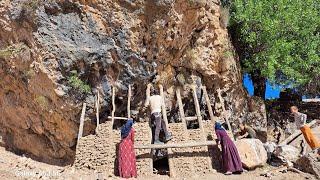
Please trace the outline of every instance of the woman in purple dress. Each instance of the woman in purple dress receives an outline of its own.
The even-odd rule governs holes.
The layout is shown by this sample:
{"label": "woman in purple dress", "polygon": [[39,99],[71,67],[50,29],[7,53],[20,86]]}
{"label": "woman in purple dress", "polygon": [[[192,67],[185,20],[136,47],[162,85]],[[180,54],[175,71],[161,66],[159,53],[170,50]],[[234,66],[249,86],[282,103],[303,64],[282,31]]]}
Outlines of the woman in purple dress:
{"label": "woman in purple dress", "polygon": [[222,151],[222,168],[226,175],[229,175],[233,173],[240,173],[243,171],[242,166],[241,160],[239,154],[235,145],[228,135],[227,134],[225,130],[220,123],[216,122],[215,125],[215,132],[217,136],[217,144],[220,142],[221,147]]}

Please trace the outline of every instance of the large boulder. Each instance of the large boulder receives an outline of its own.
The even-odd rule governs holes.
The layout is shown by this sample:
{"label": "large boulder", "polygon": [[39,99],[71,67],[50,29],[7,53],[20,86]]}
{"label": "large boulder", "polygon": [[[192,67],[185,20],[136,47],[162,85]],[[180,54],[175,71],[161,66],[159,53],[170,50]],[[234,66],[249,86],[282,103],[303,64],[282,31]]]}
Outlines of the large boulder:
{"label": "large boulder", "polygon": [[287,161],[294,161],[298,159],[299,154],[299,150],[296,148],[290,145],[285,145],[281,146],[277,146],[274,152],[274,155],[279,158]]}
{"label": "large boulder", "polygon": [[305,172],[310,173],[314,175],[318,178],[320,178],[320,158],[318,154],[312,152],[308,154],[303,156],[299,159],[296,162],[295,167]]}
{"label": "large boulder", "polygon": [[253,169],[257,167],[263,166],[267,161],[267,153],[261,141],[257,139],[242,139],[235,142],[237,148],[243,165],[244,167],[249,169]]}

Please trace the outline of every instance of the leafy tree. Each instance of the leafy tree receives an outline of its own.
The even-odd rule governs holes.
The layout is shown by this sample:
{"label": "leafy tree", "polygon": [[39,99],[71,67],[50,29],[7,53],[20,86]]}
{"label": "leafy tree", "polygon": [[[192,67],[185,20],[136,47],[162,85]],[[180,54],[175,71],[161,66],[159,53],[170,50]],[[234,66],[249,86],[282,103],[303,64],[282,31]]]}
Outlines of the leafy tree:
{"label": "leafy tree", "polygon": [[253,81],[255,95],[265,98],[266,78],[273,83],[285,85],[289,85],[293,87],[302,86],[308,84],[313,77],[320,72],[320,60],[319,56],[320,52],[320,4],[319,0],[235,0],[230,3],[230,1],[223,1],[225,5],[230,5],[231,15],[229,29],[233,43],[240,58],[243,70],[250,75]]}

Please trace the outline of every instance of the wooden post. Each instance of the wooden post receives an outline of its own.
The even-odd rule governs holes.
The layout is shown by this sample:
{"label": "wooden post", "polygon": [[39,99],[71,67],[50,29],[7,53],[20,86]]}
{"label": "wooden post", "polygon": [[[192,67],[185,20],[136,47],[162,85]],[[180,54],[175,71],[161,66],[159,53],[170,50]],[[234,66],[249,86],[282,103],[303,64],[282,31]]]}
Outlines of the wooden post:
{"label": "wooden post", "polygon": [[[221,91],[220,87],[217,91],[218,93],[218,97],[222,105],[223,112],[226,113],[225,104],[224,105],[224,100],[221,95]],[[225,117],[226,123],[227,121],[228,128],[232,135],[232,138],[235,139],[233,133],[232,128],[229,121],[229,116],[227,117]]]}
{"label": "wooden post", "polygon": [[127,110],[128,118],[131,118],[130,106],[131,98],[131,85],[129,85],[128,90],[128,95]]}
{"label": "wooden post", "polygon": [[214,124],[214,120],[215,121],[213,112],[210,100],[206,89],[206,86],[202,86],[203,93],[205,98],[209,114],[211,120]]}
{"label": "wooden post", "polygon": [[112,109],[111,124],[111,129],[113,129],[114,120],[114,116],[116,108],[115,103],[115,88],[113,85],[112,92],[112,105],[113,109]]}
{"label": "wooden post", "polygon": [[185,130],[187,130],[187,129],[186,119],[183,107],[183,103],[182,102],[180,89],[179,87],[176,91],[177,100],[180,114],[181,120],[184,125]]}
{"label": "wooden post", "polygon": [[191,86],[193,91],[193,96],[195,107],[196,113],[198,118],[199,126],[202,132],[203,130],[203,125],[202,118],[201,114],[200,107],[196,91],[196,85],[193,85]]}
{"label": "wooden post", "polygon": [[[178,143],[162,144],[158,144],[140,145],[135,145],[134,148],[137,149],[156,149],[173,148],[185,148],[192,147],[209,146],[216,145],[216,142],[214,141],[199,141],[201,142],[196,142],[182,143]],[[171,172],[171,169],[170,170]]]}
{"label": "wooden post", "polygon": [[[167,130],[169,130],[169,126],[167,116],[165,101],[163,87],[162,85],[159,85],[160,93],[160,95],[162,99],[162,110],[163,120],[164,120],[166,124]],[[170,175],[171,177],[175,177],[174,164],[172,157],[172,155],[173,153],[171,148],[168,148],[168,156]]]}
{"label": "wooden post", "polygon": [[165,122],[168,129],[168,122],[166,108],[164,94],[163,90],[163,86],[161,85],[159,85],[160,93],[160,95],[162,99],[162,113],[163,119]]}
{"label": "wooden post", "polygon": [[[113,117],[114,120],[127,120],[129,118],[125,117],[115,117],[117,116]],[[112,117],[113,116],[108,116],[108,119],[112,119]]]}
{"label": "wooden post", "polygon": [[96,134],[99,130],[99,123],[100,125],[99,120],[99,113],[100,103],[100,99],[99,90],[97,93],[96,101],[95,106],[96,104],[96,122],[97,120],[96,124],[97,122],[96,129]]}
{"label": "wooden post", "polygon": [[82,114],[81,112],[80,123],[78,137],[78,143],[83,134],[83,130],[84,122],[86,107],[86,103],[83,103]]}

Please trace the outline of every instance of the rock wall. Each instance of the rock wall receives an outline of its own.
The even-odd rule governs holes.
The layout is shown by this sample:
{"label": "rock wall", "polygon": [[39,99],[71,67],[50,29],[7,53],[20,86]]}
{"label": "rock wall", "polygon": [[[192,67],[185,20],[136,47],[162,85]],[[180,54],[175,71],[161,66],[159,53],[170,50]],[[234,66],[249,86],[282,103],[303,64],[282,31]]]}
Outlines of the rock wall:
{"label": "rock wall", "polygon": [[[98,90],[102,96],[100,117],[103,123],[110,112],[110,90],[112,85],[117,88],[117,115],[126,115],[126,94],[128,85],[131,84],[133,88],[132,110],[138,112],[137,119],[148,121],[148,115],[142,108],[147,82],[163,83],[168,104],[168,111],[173,112],[177,109],[174,94],[176,87],[189,84],[206,85],[215,115],[220,118],[224,117],[222,105],[228,110],[234,127],[240,119],[248,119],[255,110],[249,112],[247,92],[243,89],[240,68],[229,40],[226,28],[221,21],[220,4],[219,0],[140,0],[134,1],[122,0],[1,0],[0,8],[0,129],[7,148],[17,152],[27,154],[42,161],[57,164],[73,163],[82,102],[87,102],[88,106],[86,116],[85,135],[95,132],[94,97]],[[224,103],[218,98],[217,89],[221,89]],[[169,118],[173,122],[177,113],[173,113]]]}

